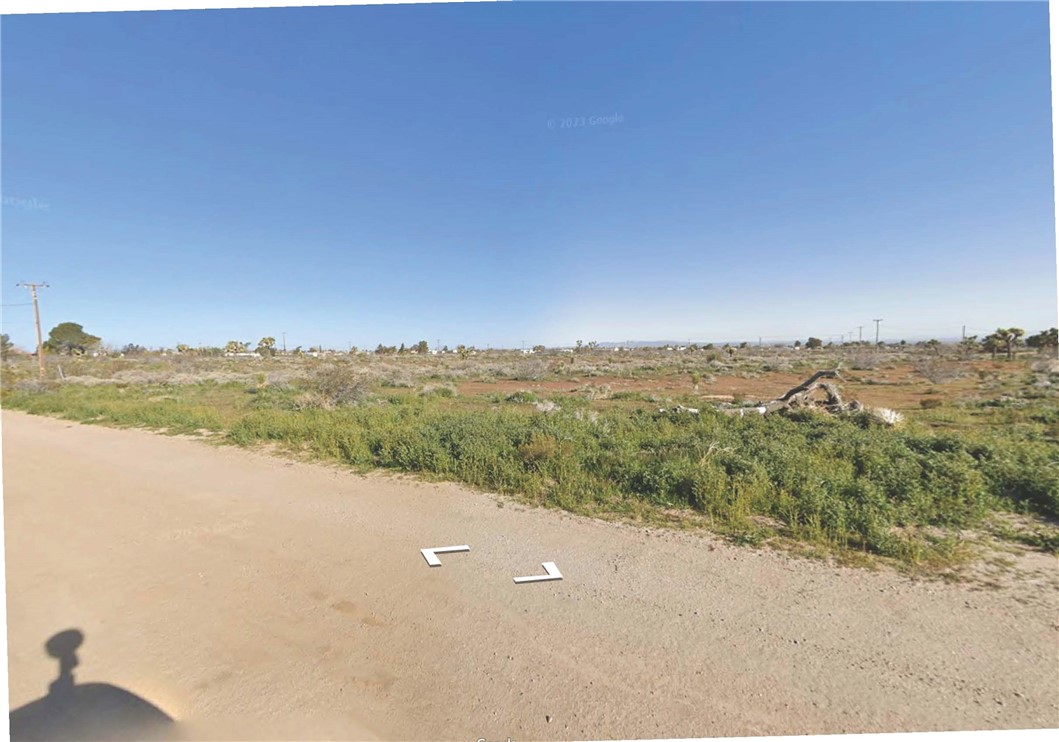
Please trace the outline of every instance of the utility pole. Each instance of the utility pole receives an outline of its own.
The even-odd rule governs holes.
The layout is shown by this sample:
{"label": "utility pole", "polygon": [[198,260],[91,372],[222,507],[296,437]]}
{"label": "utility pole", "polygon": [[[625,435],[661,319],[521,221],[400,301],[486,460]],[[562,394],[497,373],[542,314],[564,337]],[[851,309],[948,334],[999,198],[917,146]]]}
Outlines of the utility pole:
{"label": "utility pole", "polygon": [[41,330],[37,290],[39,288],[47,288],[48,284],[44,282],[35,284],[33,283],[19,282],[18,287],[30,288],[34,310],[37,341],[37,349],[39,368],[39,375],[41,379],[45,378],[44,350]]}
{"label": "utility pole", "polygon": [[282,335],[282,344],[283,354],[286,355],[286,350],[287,352],[286,345],[285,336],[285,332],[283,332]]}
{"label": "utility pole", "polygon": [[877,319],[873,319],[876,325],[875,341],[876,347],[878,347],[879,341],[879,326],[882,320],[881,318]]}
{"label": "utility pole", "polygon": [[966,340],[966,325],[963,325],[962,328],[961,338],[962,340]]}
{"label": "utility pole", "polygon": [[863,326],[858,326],[858,344],[862,344],[863,340],[862,334]]}

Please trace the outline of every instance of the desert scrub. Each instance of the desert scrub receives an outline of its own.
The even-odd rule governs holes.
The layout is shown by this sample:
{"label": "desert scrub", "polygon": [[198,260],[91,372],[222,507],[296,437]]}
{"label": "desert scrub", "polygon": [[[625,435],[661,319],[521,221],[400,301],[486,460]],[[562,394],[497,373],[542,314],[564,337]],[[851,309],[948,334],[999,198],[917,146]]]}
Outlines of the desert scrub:
{"label": "desert scrub", "polygon": [[450,398],[457,395],[457,391],[453,386],[449,385],[427,384],[422,387],[419,391],[419,395],[427,397],[432,396],[437,397]]}
{"label": "desert scrub", "polygon": [[539,359],[535,359],[518,364],[511,375],[511,379],[520,380],[539,381],[546,377],[549,371],[549,367],[547,362]]}
{"label": "desert scrub", "polygon": [[614,392],[610,397],[610,399],[616,401],[653,401],[650,395],[646,395],[642,392],[636,391],[627,391]]}
{"label": "desert scrub", "polygon": [[[224,430],[227,441],[244,446],[267,440],[360,468],[383,467],[509,493],[534,503],[583,513],[637,515],[685,510],[710,524],[715,531],[753,542],[780,536],[834,550],[859,550],[911,563],[942,564],[960,551],[945,534],[982,525],[992,513],[1009,511],[1059,517],[1059,447],[1046,431],[1057,412],[1023,408],[987,410],[986,414],[1018,416],[1018,424],[939,432],[914,421],[899,429],[884,427],[867,415],[838,418],[819,414],[731,417],[706,408],[698,416],[610,406],[592,410],[582,395],[569,395],[548,412],[538,411],[543,402],[489,405],[487,399],[402,393],[370,403],[299,409],[292,402],[300,390],[265,387],[250,395],[244,384],[206,384],[179,386],[67,386],[36,391],[12,389],[4,395],[7,407],[117,425],[144,425],[172,430]],[[358,372],[343,367],[334,378],[314,381],[340,398],[362,399]],[[1054,542],[1054,527],[1044,526],[1025,539],[1043,547]]]}
{"label": "desert scrub", "polygon": [[589,383],[580,387],[575,391],[588,401],[605,400],[612,398],[612,389],[609,384],[597,385]]}
{"label": "desert scrub", "polygon": [[302,399],[306,406],[329,408],[357,404],[369,398],[371,393],[370,384],[366,375],[348,366],[342,365],[335,365],[319,369],[303,383],[307,388],[307,397]]}

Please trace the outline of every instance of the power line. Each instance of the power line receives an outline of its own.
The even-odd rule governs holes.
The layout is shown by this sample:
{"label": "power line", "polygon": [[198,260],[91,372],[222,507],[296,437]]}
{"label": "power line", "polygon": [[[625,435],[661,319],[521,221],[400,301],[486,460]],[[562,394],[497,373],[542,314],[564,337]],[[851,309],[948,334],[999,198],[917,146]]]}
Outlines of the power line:
{"label": "power line", "polygon": [[879,342],[879,326],[883,318],[878,318],[880,319],[875,319],[871,320],[876,324],[876,333],[875,345],[878,346]]}

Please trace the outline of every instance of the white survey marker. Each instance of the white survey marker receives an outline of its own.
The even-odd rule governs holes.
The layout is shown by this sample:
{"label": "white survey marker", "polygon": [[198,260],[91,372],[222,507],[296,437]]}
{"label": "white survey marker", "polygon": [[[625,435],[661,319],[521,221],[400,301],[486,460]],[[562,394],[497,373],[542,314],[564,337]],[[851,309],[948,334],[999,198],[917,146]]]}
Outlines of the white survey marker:
{"label": "white survey marker", "polygon": [[422,554],[430,567],[441,566],[441,562],[436,555],[442,553],[464,552],[470,549],[469,545],[428,548],[421,549]]}
{"label": "white survey marker", "polygon": [[546,562],[541,564],[547,574],[543,575],[526,576],[513,578],[515,583],[523,583],[554,580],[561,580],[563,578],[554,562]]}

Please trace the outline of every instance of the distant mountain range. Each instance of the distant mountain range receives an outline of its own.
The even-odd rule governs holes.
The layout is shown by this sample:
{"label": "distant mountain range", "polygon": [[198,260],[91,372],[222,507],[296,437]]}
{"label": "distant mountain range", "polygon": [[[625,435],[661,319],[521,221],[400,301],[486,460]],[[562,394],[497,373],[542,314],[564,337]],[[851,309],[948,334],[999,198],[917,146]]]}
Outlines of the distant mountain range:
{"label": "distant mountain range", "polygon": [[[756,339],[733,340],[638,340],[618,342],[613,341],[599,342],[597,346],[603,348],[626,347],[645,347],[686,346],[694,343],[700,347],[711,343],[719,347],[727,343],[736,346],[743,342],[747,342],[751,347],[759,345]],[[790,346],[798,339],[804,344],[809,337],[781,339],[771,339],[762,341],[761,346],[766,347],[776,345]],[[902,339],[911,344],[917,342],[932,339],[927,336],[910,336],[895,340],[891,338],[884,338],[881,342],[894,343]],[[943,343],[957,343],[962,339],[957,336],[933,336]],[[865,337],[865,342],[870,343],[872,339]],[[828,337],[823,337],[825,345],[828,341]]]}

